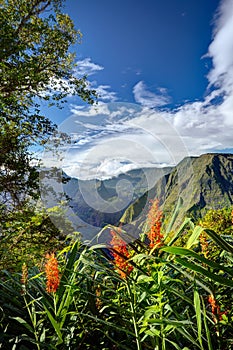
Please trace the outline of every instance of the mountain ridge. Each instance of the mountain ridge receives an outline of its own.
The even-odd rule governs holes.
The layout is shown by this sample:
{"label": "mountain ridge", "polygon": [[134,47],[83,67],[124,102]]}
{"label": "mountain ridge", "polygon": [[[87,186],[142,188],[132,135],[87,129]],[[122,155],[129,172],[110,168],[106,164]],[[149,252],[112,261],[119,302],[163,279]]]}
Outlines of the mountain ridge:
{"label": "mountain ridge", "polygon": [[124,174],[123,173],[110,179],[102,180],[79,180],[75,178],[71,178],[63,185],[64,191],[70,199],[70,204],[75,212],[86,222],[102,227],[108,224],[117,224],[122,216],[127,207],[146,192],[152,188],[160,177],[171,171],[172,167],[168,167],[164,168],[150,168],[134,169]]}
{"label": "mountain ridge", "polygon": [[[136,226],[140,226],[146,219],[146,213],[148,212],[150,199],[158,198],[165,217],[171,216],[176,206],[178,199],[182,198],[183,204],[176,221],[176,227],[180,224],[186,215],[196,219],[200,218],[209,209],[217,209],[225,206],[229,206],[233,204],[233,154],[225,153],[208,153],[197,157],[192,156],[184,158],[181,162],[174,167],[170,173],[160,178],[153,188],[145,194],[127,209],[121,219],[122,224],[128,224],[133,222]],[[145,211],[143,215],[137,213]],[[139,220],[137,217],[139,214]]]}
{"label": "mountain ridge", "polygon": [[[58,170],[45,172],[45,193],[45,201],[49,208],[57,204],[57,197],[66,200],[65,195],[71,199],[67,202],[68,217],[74,225],[75,229],[88,239],[93,238],[105,225],[125,225],[125,230],[135,237],[142,231],[142,227],[146,221],[151,199],[158,198],[163,211],[165,220],[169,220],[175,210],[177,203],[181,198],[183,203],[176,219],[174,229],[181,224],[185,216],[189,216],[195,220],[203,216],[208,209],[216,209],[232,205],[233,201],[233,154],[226,153],[209,153],[196,157],[192,156],[185,158],[173,168],[152,168],[132,170],[128,173],[122,174],[114,178],[106,180],[89,180],[85,181],[71,178]],[[64,183],[60,180],[64,174]]]}

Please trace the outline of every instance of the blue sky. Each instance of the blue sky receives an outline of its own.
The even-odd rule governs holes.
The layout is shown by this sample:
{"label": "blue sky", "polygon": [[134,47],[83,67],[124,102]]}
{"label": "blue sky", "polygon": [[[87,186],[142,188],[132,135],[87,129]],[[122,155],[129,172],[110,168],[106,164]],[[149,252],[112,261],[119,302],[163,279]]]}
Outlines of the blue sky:
{"label": "blue sky", "polygon": [[116,92],[117,97],[120,101],[135,102],[132,92],[133,86],[142,79],[151,91],[156,93],[158,88],[166,88],[171,98],[171,106],[184,101],[202,98],[208,82],[206,76],[210,62],[206,59],[200,59],[207,51],[210,43],[213,27],[213,15],[220,1],[213,0],[165,0],[161,1],[151,0],[144,1],[126,0],[113,1],[103,0],[99,1],[91,0],[84,0],[78,1],[68,0],[66,9],[75,22],[76,26],[83,34],[83,40],[81,45],[77,47],[77,53],[80,59],[89,58],[95,63],[105,68],[95,76],[99,83],[106,85],[110,85],[112,90]]}
{"label": "blue sky", "polygon": [[82,43],[73,48],[77,56],[77,77],[87,73],[90,86],[101,94],[97,108],[89,107],[77,98],[70,98],[62,111],[51,109],[50,114],[51,119],[60,125],[61,130],[71,133],[74,140],[73,146],[66,150],[62,166],[71,176],[90,177],[108,177],[123,171],[144,166],[161,166],[175,164],[188,155],[199,155],[203,153],[233,151],[233,4],[232,0],[160,0],[120,0],[116,1],[102,0],[67,0],[64,11],[68,13],[83,34]]}

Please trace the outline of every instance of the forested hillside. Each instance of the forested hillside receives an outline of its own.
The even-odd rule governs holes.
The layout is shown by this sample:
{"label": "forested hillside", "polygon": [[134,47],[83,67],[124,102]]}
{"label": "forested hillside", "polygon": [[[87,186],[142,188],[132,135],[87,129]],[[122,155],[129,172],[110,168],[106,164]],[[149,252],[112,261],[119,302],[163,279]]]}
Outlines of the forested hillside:
{"label": "forested hillside", "polygon": [[171,217],[179,200],[182,200],[182,205],[180,206],[179,213],[175,225],[179,226],[186,215],[196,220],[202,216],[210,209],[215,209],[232,206],[233,200],[233,158],[232,154],[205,154],[199,157],[188,157],[183,160],[168,174],[160,178],[155,186],[140,199],[127,209],[121,220],[125,223],[134,221],[137,222],[137,215],[145,209],[145,216],[140,215],[140,219],[137,225],[144,221],[146,213],[148,209],[148,199],[158,198],[164,213],[167,218]]}

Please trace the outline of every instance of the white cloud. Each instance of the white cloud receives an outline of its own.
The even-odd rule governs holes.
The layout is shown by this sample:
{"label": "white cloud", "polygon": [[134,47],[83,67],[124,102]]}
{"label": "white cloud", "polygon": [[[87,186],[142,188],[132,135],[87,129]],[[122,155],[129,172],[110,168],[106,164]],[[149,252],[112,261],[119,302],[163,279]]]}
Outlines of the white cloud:
{"label": "white cloud", "polygon": [[75,71],[75,75],[79,77],[83,77],[85,75],[89,76],[95,74],[100,71],[104,69],[105,68],[91,61],[91,58],[86,58],[78,61],[76,62],[77,66]]}
{"label": "white cloud", "polygon": [[173,113],[173,120],[174,126],[178,129],[191,153],[199,154],[204,152],[221,150],[227,148],[233,148],[233,54],[233,4],[232,0],[226,0],[221,2],[215,22],[215,27],[213,39],[208,50],[208,55],[212,60],[212,68],[208,74],[209,86],[215,86],[215,89],[207,95],[203,101],[185,104]]}
{"label": "white cloud", "polygon": [[213,40],[209,47],[208,54],[209,57],[212,58],[213,66],[212,70],[209,72],[208,77],[210,84],[216,85],[229,92],[229,88],[232,93],[233,83],[233,0],[226,0],[221,2],[218,13],[215,23],[215,27],[214,36]]}
{"label": "white cloud", "polygon": [[150,91],[149,91],[147,87],[143,81],[139,81],[133,88],[134,97],[136,102],[144,106],[152,108],[156,107],[160,107],[166,105],[170,102],[170,98],[167,94],[166,89],[162,88],[158,88],[158,93],[154,93]]}
{"label": "white cloud", "polygon": [[92,106],[94,105],[85,108],[85,107],[80,108],[80,106],[72,105],[70,110],[73,115],[77,116],[92,117],[98,115],[96,114],[100,114],[109,115],[110,113],[107,104],[101,102],[96,106]]}
{"label": "white cloud", "polygon": [[102,101],[104,101],[113,102],[117,100],[117,97],[115,92],[111,91],[108,90],[112,88],[108,85],[100,85],[96,88],[94,87],[98,95],[98,99]]}
{"label": "white cloud", "polygon": [[[104,69],[104,67],[97,64],[91,61],[91,58],[85,58],[85,59],[77,61],[77,66],[75,71],[75,75],[79,78],[81,78],[85,75],[88,77],[95,74]],[[98,101],[111,102],[113,102],[117,100],[116,92],[112,91],[110,91],[111,87],[112,86],[102,84],[98,85],[96,81],[92,81],[88,80],[88,81],[90,88],[95,89],[98,95]]]}

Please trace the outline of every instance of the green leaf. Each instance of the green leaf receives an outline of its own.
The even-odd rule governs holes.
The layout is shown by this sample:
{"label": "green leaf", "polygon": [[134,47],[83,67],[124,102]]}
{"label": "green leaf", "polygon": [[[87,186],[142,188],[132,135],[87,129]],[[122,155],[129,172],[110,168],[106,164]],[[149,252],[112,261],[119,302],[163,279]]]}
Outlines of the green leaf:
{"label": "green leaf", "polygon": [[176,288],[169,287],[167,284],[166,287],[166,291],[168,291],[174,294],[180,299],[182,299],[187,303],[191,305],[193,305],[193,303],[192,299],[190,299],[187,295],[183,294],[178,290],[174,289]]}
{"label": "green leaf", "polygon": [[232,276],[233,276],[233,272],[231,268],[225,267],[225,266],[212,261],[207,259],[199,254],[189,249],[184,248],[180,247],[162,247],[160,250],[164,251],[171,254],[178,255],[195,258],[197,260],[213,268],[221,271],[221,270],[226,272]]}
{"label": "green leaf", "polygon": [[192,246],[197,244],[198,242],[199,244],[199,240],[198,239],[200,235],[203,231],[203,228],[199,226],[196,226],[193,231],[193,232],[189,238],[187,242],[186,247],[188,249],[192,247]]}
{"label": "green leaf", "polygon": [[89,314],[84,313],[80,312],[80,315],[91,319],[94,322],[96,322],[107,326],[113,329],[115,329],[119,331],[121,331],[126,334],[133,336],[135,336],[135,333],[131,332],[127,327],[124,328],[119,326],[114,322],[106,321],[108,320],[103,320],[100,318],[95,317]]}
{"label": "green leaf", "polygon": [[211,333],[208,326],[207,319],[206,310],[206,306],[205,306],[203,298],[202,297],[202,302],[203,316],[205,317],[203,317],[205,329],[206,335],[207,336],[208,350],[214,350],[212,344],[211,337]]}
{"label": "green leaf", "polygon": [[169,243],[168,241],[168,246],[170,246],[178,239],[181,234],[185,229],[188,225],[189,226],[193,227],[193,224],[190,218],[185,218],[184,222],[182,224],[176,232],[175,234],[170,241]]}
{"label": "green leaf", "polygon": [[62,298],[65,291],[66,286],[67,282],[69,279],[71,272],[73,269],[75,262],[77,258],[77,248],[79,243],[77,240],[73,245],[72,249],[69,255],[64,272],[63,272],[59,287],[57,291],[57,294],[59,298]]}
{"label": "green leaf", "polygon": [[179,197],[173,214],[170,220],[167,229],[166,227],[166,231],[165,240],[166,238],[168,233],[171,231],[172,227],[174,224],[181,208],[183,204],[183,200],[182,197]]}
{"label": "green leaf", "polygon": [[46,330],[44,327],[43,330],[40,336],[40,341],[41,343],[45,342],[46,336]]}
{"label": "green leaf", "polygon": [[204,281],[206,283],[203,283],[203,279],[201,281],[196,275],[195,277],[186,271],[186,269],[182,269],[184,268],[178,266],[178,264],[169,263],[169,267],[170,265],[173,269],[178,271],[183,275],[192,281],[196,280],[195,281],[195,283],[202,288],[207,291],[208,294],[211,294],[212,292],[208,285],[206,281]]}
{"label": "green leaf", "polygon": [[9,318],[14,319],[20,323],[26,327],[24,328],[26,328],[31,332],[33,333],[33,329],[25,320],[20,317],[11,317]]}
{"label": "green leaf", "polygon": [[163,324],[164,325],[169,325],[177,327],[183,327],[185,325],[193,325],[193,322],[189,321],[190,320],[185,320],[181,321],[177,320],[162,318],[164,319],[149,319],[148,318],[147,323],[151,324],[155,324],[159,325]]}
{"label": "green leaf", "polygon": [[173,341],[169,340],[171,339],[166,338],[166,341],[173,345],[176,350],[190,350],[190,349],[186,347],[184,349],[183,347],[181,348],[178,344]]}
{"label": "green leaf", "polygon": [[210,272],[206,269],[196,264],[191,263],[181,258],[176,258],[176,261],[182,265],[183,266],[193,271],[197,272],[210,279],[218,283],[226,286],[233,287],[233,280],[225,279],[227,278],[222,277]]}
{"label": "green leaf", "polygon": [[137,283],[147,283],[155,280],[150,276],[144,275],[139,275],[138,280],[137,278]]}
{"label": "green leaf", "polygon": [[220,235],[216,234],[215,231],[214,231],[210,229],[203,229],[218,245],[218,246],[224,250],[229,252],[229,253],[233,254],[233,247],[224,240],[222,239]]}
{"label": "green leaf", "polygon": [[194,345],[198,348],[200,348],[199,344],[196,341],[192,336],[183,326],[183,328],[179,328],[178,326],[177,330],[183,337],[184,338],[188,339],[190,343],[190,344]]}
{"label": "green leaf", "polygon": [[58,339],[57,345],[58,345],[63,343],[63,339],[62,334],[60,329],[59,324],[54,318],[48,309],[44,306],[44,308],[52,325],[58,336],[59,341]]}
{"label": "green leaf", "polygon": [[201,347],[203,350],[202,339],[202,325],[201,308],[200,297],[197,289],[195,287],[194,292],[194,305],[196,316],[197,321],[198,339]]}

